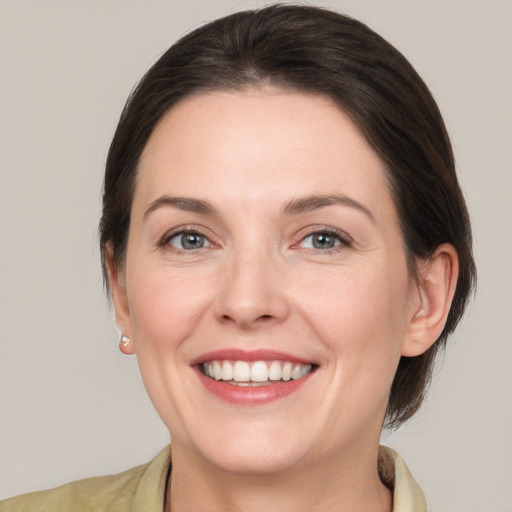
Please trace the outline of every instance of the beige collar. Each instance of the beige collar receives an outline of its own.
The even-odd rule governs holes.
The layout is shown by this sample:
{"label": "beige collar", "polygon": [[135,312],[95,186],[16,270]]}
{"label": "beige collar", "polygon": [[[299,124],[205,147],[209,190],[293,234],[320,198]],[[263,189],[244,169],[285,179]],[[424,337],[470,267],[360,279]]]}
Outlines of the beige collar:
{"label": "beige collar", "polygon": [[393,512],[426,512],[426,501],[422,491],[412,476],[408,468],[403,460],[395,451],[388,447],[380,446],[379,451],[378,469],[381,479],[386,486],[393,490]]}

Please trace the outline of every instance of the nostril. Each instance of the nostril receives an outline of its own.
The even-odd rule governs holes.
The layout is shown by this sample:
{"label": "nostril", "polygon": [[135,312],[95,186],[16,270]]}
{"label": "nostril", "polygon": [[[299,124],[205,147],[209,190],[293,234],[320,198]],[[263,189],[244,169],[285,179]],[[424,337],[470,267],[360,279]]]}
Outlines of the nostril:
{"label": "nostril", "polygon": [[267,322],[273,319],[275,317],[272,315],[264,314],[266,315],[262,315],[257,318],[257,321],[263,322]]}
{"label": "nostril", "polygon": [[[264,314],[266,315],[262,315],[256,318],[256,320],[268,320],[273,318],[273,316],[272,315]],[[225,314],[221,317],[225,320],[230,320],[234,319],[229,315]]]}

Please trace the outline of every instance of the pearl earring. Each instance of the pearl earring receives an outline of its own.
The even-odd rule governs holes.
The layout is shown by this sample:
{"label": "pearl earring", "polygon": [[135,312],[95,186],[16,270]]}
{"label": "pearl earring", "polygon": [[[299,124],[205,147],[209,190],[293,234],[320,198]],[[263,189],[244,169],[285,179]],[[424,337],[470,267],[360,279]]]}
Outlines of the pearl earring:
{"label": "pearl earring", "polygon": [[122,335],[120,341],[119,346],[120,344],[120,349],[123,353],[123,349],[126,349],[130,343],[131,341],[130,337],[126,336],[127,335]]}

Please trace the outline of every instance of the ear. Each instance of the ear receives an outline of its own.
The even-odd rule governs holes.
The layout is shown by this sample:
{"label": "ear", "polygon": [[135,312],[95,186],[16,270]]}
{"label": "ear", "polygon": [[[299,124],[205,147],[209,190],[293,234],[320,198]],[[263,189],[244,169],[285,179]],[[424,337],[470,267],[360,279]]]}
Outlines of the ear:
{"label": "ear", "polygon": [[132,331],[131,318],[126,289],[126,281],[124,271],[117,266],[114,260],[114,252],[110,242],[106,247],[106,261],[108,276],[109,286],[116,317],[116,321],[122,335],[125,335],[132,339],[132,342],[126,345],[120,343],[120,349],[125,355],[130,355],[135,353],[134,345],[132,337]]}
{"label": "ear", "polygon": [[419,299],[412,314],[407,335],[402,346],[402,355],[408,357],[418,356],[430,348],[440,336],[444,328],[456,288],[459,268],[457,252],[451,244],[443,244],[437,248],[432,258],[422,263],[418,271],[418,280],[417,287]]}

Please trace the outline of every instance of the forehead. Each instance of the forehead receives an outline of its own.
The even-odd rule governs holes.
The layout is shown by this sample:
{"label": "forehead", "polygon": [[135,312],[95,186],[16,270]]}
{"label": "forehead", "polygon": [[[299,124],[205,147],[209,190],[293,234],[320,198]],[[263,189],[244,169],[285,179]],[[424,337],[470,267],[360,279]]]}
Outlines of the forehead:
{"label": "forehead", "polygon": [[140,161],[136,201],[150,202],[163,194],[192,196],[220,202],[242,196],[246,202],[255,201],[261,205],[270,197],[277,198],[294,195],[342,193],[353,195],[356,199],[376,202],[389,201],[389,192],[386,183],[383,163],[348,116],[328,98],[323,96],[272,89],[255,89],[242,92],[215,91],[190,97],[175,105],[158,123],[144,150]]}

